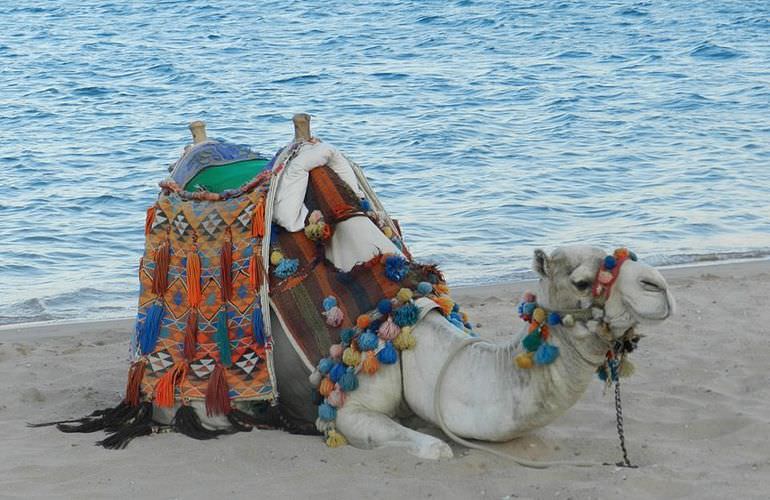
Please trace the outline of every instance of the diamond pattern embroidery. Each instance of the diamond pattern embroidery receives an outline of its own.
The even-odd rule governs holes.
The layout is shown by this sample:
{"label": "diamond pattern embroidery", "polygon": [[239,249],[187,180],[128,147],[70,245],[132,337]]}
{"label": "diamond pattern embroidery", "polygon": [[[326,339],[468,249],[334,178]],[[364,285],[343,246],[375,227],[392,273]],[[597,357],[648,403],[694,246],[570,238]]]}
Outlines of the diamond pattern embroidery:
{"label": "diamond pattern embroidery", "polygon": [[202,226],[204,236],[210,241],[216,240],[218,235],[220,234],[224,226],[224,222],[216,210],[213,210],[205,217],[201,223],[201,228]]}
{"label": "diamond pattern embroidery", "polygon": [[190,367],[193,373],[199,380],[203,380],[208,379],[210,375],[213,371],[216,365],[216,361],[212,358],[207,356],[208,357],[201,358],[190,363]]}
{"label": "diamond pattern embroidery", "polygon": [[174,218],[171,224],[174,230],[178,233],[180,237],[184,237],[190,228],[190,224],[188,223],[186,218],[182,212],[179,212]]}
{"label": "diamond pattern embroidery", "polygon": [[148,356],[150,366],[153,372],[157,374],[163,373],[165,371],[174,363],[173,357],[169,351],[164,349],[153,353]]}
{"label": "diamond pattern embroidery", "polygon": [[262,358],[255,352],[251,350],[246,350],[242,356],[233,364],[242,379],[247,380],[252,378],[255,368],[262,362]]}

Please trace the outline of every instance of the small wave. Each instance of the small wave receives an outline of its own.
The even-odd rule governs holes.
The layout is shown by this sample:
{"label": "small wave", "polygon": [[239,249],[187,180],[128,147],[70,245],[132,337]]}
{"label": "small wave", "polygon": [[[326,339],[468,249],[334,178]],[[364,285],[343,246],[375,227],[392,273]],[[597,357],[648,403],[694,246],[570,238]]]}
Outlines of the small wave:
{"label": "small wave", "polygon": [[737,50],[729,47],[720,46],[709,42],[706,42],[689,51],[689,55],[694,58],[714,60],[728,60],[740,57],[742,53]]}
{"label": "small wave", "polygon": [[105,95],[111,92],[111,90],[103,87],[95,86],[79,87],[71,92],[75,93],[73,94],[84,96],[94,96]]}
{"label": "small wave", "polygon": [[270,83],[284,84],[289,83],[308,84],[317,82],[321,80],[321,76],[312,74],[308,74],[302,75],[295,76],[274,80]]}

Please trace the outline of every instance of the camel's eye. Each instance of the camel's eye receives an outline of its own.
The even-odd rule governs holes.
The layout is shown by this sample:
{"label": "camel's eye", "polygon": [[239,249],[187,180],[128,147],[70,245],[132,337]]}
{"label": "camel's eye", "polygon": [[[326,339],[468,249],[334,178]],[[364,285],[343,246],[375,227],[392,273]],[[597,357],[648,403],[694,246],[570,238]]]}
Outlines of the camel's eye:
{"label": "camel's eye", "polygon": [[581,281],[577,281],[573,282],[573,284],[578,290],[583,291],[587,290],[591,285],[591,282],[587,280],[579,280]]}

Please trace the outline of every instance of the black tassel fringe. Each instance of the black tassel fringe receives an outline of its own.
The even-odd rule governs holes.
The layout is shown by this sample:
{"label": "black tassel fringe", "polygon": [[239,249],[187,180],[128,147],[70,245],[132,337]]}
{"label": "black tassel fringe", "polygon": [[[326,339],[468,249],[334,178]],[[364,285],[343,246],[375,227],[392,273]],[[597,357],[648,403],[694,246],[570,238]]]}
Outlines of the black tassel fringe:
{"label": "black tassel fringe", "polygon": [[[223,434],[231,434],[241,429],[232,429],[211,430],[204,427],[194,408],[188,405],[182,405],[177,411],[172,421],[171,427],[176,431],[194,439],[203,440],[214,439]],[[248,428],[249,432],[252,429]]]}

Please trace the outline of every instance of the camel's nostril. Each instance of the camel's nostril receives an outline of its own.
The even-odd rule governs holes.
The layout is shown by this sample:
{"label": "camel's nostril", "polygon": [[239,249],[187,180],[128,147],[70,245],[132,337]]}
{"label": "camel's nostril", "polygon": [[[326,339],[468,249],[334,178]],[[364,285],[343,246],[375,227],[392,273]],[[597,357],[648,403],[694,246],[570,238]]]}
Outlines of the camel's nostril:
{"label": "camel's nostril", "polygon": [[664,291],[664,287],[657,283],[653,281],[645,279],[641,279],[640,282],[643,288],[647,291],[656,292],[660,292]]}

